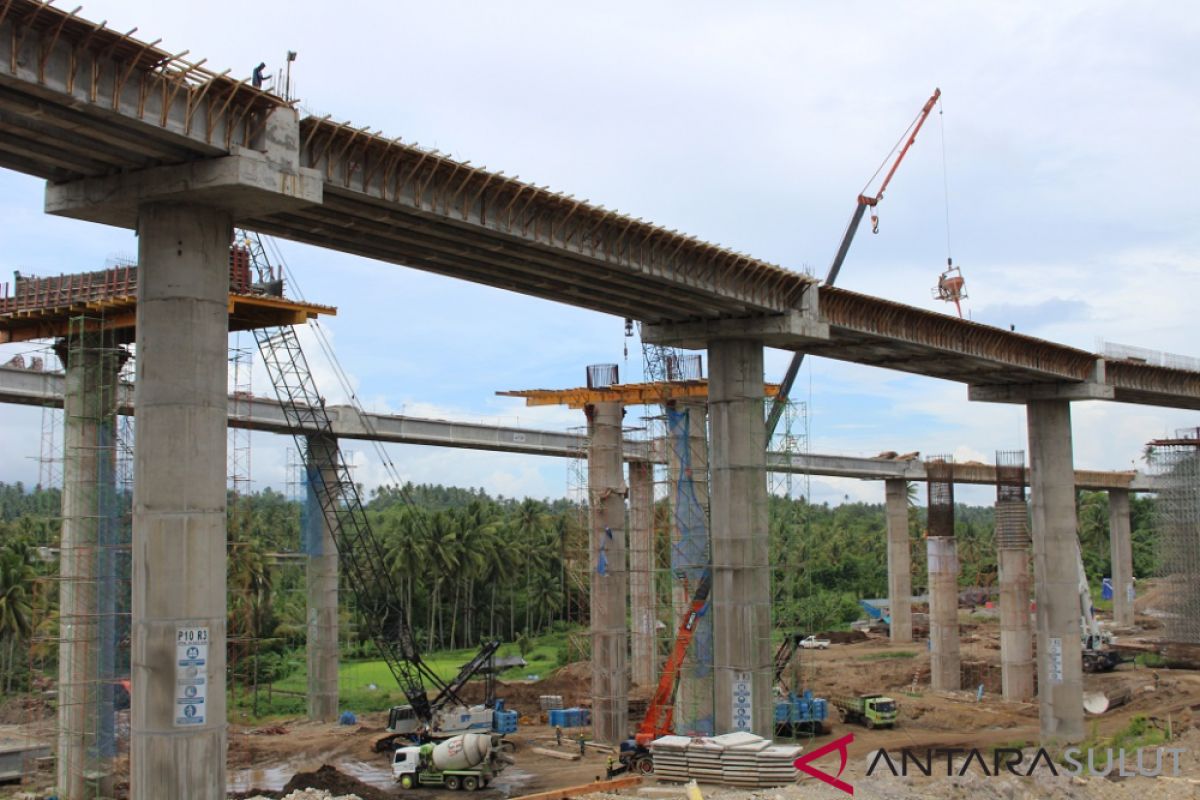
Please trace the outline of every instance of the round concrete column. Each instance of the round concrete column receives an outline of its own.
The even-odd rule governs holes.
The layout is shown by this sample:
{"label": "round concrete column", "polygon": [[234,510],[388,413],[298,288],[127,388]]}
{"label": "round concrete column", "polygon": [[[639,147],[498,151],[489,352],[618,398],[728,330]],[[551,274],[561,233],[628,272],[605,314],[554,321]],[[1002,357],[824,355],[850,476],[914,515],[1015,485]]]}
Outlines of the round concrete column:
{"label": "round concrete column", "polygon": [[1112,569],[1111,579],[1113,590],[1113,622],[1116,627],[1131,627],[1134,623],[1134,592],[1133,583],[1130,505],[1130,493],[1126,490],[1109,490],[1110,532],[1110,553]]}
{"label": "round concrete column", "polygon": [[888,544],[888,581],[890,618],[890,640],[894,643],[907,643],[912,641],[912,615],[911,608],[912,586],[911,552],[909,534],[907,480],[885,480],[886,517]]}
{"label": "round concrete column", "polygon": [[628,466],[630,494],[629,578],[630,586],[630,613],[632,624],[632,681],[635,686],[643,687],[654,686],[657,675],[657,662],[654,641],[656,631],[653,546],[654,540],[654,498],[653,465],[648,462],[630,462]]}
{"label": "round concrete column", "polygon": [[593,730],[596,741],[616,745],[629,736],[628,721],[628,692],[629,684],[627,608],[629,581],[627,570],[625,496],[622,456],[622,425],[623,409],[620,403],[599,403],[588,407],[589,429],[588,470],[590,518],[591,618]]}
{"label": "round concrete column", "polygon": [[960,641],[958,619],[958,589],[957,582],[959,571],[956,540],[953,536],[927,537],[929,600],[929,616],[931,652],[931,688],[938,690],[956,690],[961,688],[961,672]]}
{"label": "round concrete column", "polygon": [[1026,547],[1000,547],[997,552],[998,562],[1000,633],[1000,648],[1003,698],[1008,701],[1027,702],[1034,697],[1033,636],[1030,621],[1030,596],[1029,551]]}
{"label": "round concrete column", "polygon": [[[229,214],[209,208],[178,204],[143,205],[138,215],[139,261],[135,403],[137,410],[132,568],[133,598],[131,793],[134,800],[225,800],[226,702],[226,447],[229,248],[233,231]],[[184,703],[185,697],[204,702]]]}
{"label": "round concrete column", "polygon": [[[339,660],[338,637],[338,554],[328,520],[322,512],[317,490],[319,485],[337,486],[337,440],[312,435],[308,440],[307,518],[305,535],[307,604],[306,609],[307,626],[306,635],[308,715],[311,720],[330,722],[337,719],[339,698],[338,673]],[[318,469],[324,476],[324,481],[317,473]]]}

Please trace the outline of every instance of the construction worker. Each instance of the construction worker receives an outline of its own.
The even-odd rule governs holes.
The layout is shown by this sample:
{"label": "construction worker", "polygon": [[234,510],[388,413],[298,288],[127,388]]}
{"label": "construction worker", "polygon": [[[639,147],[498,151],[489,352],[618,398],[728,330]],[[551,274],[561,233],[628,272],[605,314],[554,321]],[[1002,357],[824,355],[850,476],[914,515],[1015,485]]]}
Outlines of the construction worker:
{"label": "construction worker", "polygon": [[612,779],[614,772],[614,759],[611,754],[607,758],[607,763],[606,779]]}
{"label": "construction worker", "polygon": [[583,732],[581,731],[578,736],[579,750],[581,756],[585,755],[585,737]]}
{"label": "construction worker", "polygon": [[556,745],[561,747],[562,743],[562,730],[561,726],[556,726],[555,732],[556,740]]}
{"label": "construction worker", "polygon": [[264,71],[266,66],[265,62],[260,62],[260,64],[254,68],[252,75],[252,84],[254,88],[261,89],[265,79]]}

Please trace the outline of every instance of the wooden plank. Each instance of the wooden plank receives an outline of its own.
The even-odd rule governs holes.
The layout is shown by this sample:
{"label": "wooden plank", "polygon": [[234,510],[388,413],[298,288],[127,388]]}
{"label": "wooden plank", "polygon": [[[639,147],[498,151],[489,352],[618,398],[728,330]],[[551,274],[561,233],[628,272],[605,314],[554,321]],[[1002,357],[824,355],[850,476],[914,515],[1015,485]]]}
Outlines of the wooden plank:
{"label": "wooden plank", "polygon": [[577,761],[581,758],[580,754],[577,752],[562,751],[539,747],[532,747],[531,752],[546,756],[563,760]]}
{"label": "wooden plank", "polygon": [[519,797],[512,800],[567,800],[593,793],[610,791],[638,786],[642,783],[642,778],[638,776],[629,776],[610,780],[593,782],[588,784],[563,788]]}

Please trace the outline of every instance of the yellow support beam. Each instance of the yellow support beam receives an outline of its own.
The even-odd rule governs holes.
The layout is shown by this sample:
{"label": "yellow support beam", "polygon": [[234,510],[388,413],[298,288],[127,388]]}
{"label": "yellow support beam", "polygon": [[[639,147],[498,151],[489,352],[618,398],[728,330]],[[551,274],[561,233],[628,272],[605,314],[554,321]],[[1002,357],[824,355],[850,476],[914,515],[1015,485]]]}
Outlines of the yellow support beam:
{"label": "yellow support beam", "polygon": [[[497,391],[496,395],[525,398],[527,406],[566,405],[571,408],[577,409],[603,402],[618,402],[626,406],[659,404],[673,400],[708,397],[708,380],[692,380],[686,381],[616,384],[602,388],[580,387],[560,390],[548,389]],[[764,397],[773,397],[778,394],[779,384],[764,384]]]}
{"label": "yellow support beam", "polygon": [[[88,329],[120,331],[131,342],[136,321],[136,295],[120,295],[97,300],[73,302],[33,309],[23,309],[0,315],[0,343],[16,342],[67,336],[71,319],[80,316],[96,315],[84,322]],[[230,292],[228,302],[230,331],[300,324],[321,315],[336,316],[337,308],[268,295],[244,294]]]}

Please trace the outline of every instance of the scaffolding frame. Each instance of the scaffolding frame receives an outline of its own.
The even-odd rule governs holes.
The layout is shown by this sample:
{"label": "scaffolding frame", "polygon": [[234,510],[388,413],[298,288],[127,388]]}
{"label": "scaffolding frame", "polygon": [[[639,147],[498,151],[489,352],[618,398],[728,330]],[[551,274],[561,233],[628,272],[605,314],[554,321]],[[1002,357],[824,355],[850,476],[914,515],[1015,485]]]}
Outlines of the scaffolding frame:
{"label": "scaffolding frame", "polygon": [[590,582],[589,529],[590,525],[587,476],[588,430],[586,426],[570,428],[570,432],[580,438],[581,445],[569,460],[567,468],[567,496],[572,510],[563,544],[566,584],[563,601],[565,605],[565,617],[569,624],[567,643],[569,662],[586,661],[591,658],[590,615]]}
{"label": "scaffolding frame", "polygon": [[955,533],[954,524],[954,502],[953,457],[949,455],[930,455],[925,461],[927,480],[927,525],[929,537],[953,537]]}
{"label": "scaffolding frame", "polygon": [[1175,438],[1152,441],[1147,448],[1147,459],[1158,488],[1155,518],[1159,576],[1167,583],[1164,623],[1164,639],[1171,644],[1200,645],[1200,428],[1177,430]]}
{"label": "scaffolding frame", "polygon": [[131,421],[118,414],[120,383],[132,370],[132,359],[105,325],[103,311],[70,317],[53,349],[66,372],[66,398],[61,413],[44,413],[39,480],[60,481],[63,494],[58,552],[59,569],[40,580],[41,586],[35,593],[35,626],[29,653],[29,669],[35,687],[57,685],[57,715],[41,722],[57,742],[56,783],[63,798],[108,798],[127,775],[128,688],[131,597],[130,558],[132,524],[131,479]]}
{"label": "scaffolding frame", "polygon": [[1023,450],[1010,451],[996,451],[996,479],[995,540],[997,548],[1029,549],[1031,542],[1028,526],[1028,514],[1025,489],[1026,477],[1025,454]]}

